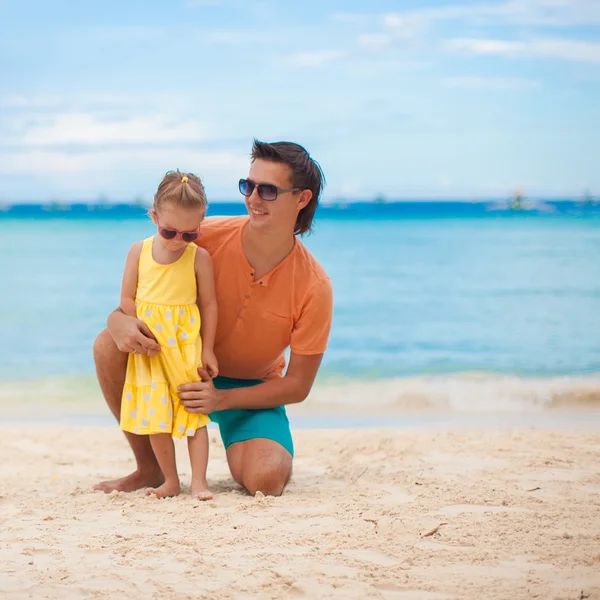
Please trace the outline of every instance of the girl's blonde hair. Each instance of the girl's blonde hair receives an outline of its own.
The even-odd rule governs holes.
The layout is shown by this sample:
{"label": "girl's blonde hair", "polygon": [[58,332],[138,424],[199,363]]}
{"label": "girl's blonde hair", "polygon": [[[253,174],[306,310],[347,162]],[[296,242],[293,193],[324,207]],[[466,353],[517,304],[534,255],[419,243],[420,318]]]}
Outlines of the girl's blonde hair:
{"label": "girl's blonde hair", "polygon": [[173,203],[183,208],[207,208],[207,201],[204,187],[200,179],[195,175],[191,173],[183,173],[178,170],[167,172],[160,184],[154,197],[154,210],[167,203]]}

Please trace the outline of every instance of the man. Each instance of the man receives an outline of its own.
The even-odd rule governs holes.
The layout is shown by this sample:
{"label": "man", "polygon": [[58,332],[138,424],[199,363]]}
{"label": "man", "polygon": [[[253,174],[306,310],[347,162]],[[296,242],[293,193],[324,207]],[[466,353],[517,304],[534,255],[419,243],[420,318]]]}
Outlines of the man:
{"label": "man", "polygon": [[[331,323],[333,305],[331,283],[325,271],[296,236],[309,232],[324,183],[323,171],[302,146],[288,142],[266,143],[254,140],[249,177],[240,181],[240,192],[245,196],[248,217],[207,217],[202,226],[202,234],[198,242],[213,257],[219,313],[215,348],[220,374],[214,381],[203,368],[198,371],[202,381],[181,385],[178,395],[189,412],[208,414],[219,426],[232,476],[252,494],[280,495],[291,476],[293,453],[292,439],[284,405],[302,402],[309,393],[326,349]],[[116,309],[108,318],[108,328],[95,340],[94,351],[98,379],[109,408],[118,420],[128,352],[140,352],[154,357],[161,349],[143,322]],[[114,490],[129,491],[162,483],[162,476],[147,437],[125,432],[138,467],[126,477],[98,484],[95,489],[110,492]],[[286,372],[284,353],[290,347],[290,360]]]}

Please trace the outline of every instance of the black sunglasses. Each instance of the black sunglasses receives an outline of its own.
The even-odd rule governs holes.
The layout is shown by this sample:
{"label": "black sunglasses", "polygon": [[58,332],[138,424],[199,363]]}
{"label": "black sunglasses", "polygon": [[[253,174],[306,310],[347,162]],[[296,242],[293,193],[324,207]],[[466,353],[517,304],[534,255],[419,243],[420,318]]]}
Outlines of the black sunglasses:
{"label": "black sunglasses", "polygon": [[303,188],[297,188],[285,189],[279,188],[273,184],[267,184],[265,183],[257,184],[253,181],[249,179],[239,179],[239,192],[246,197],[251,196],[255,188],[256,188],[260,197],[266,201],[272,201],[276,200],[279,194],[298,191]]}

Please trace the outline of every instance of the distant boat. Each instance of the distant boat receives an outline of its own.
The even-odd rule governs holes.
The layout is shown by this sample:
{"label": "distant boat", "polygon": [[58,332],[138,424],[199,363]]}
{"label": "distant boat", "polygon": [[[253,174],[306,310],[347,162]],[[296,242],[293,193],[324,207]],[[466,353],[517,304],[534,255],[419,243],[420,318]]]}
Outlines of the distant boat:
{"label": "distant boat", "polygon": [[523,210],[523,205],[524,197],[521,191],[519,190],[518,190],[514,192],[510,206],[511,210]]}
{"label": "distant boat", "polygon": [[585,206],[593,206],[597,204],[597,200],[594,197],[590,192],[590,191],[586,189],[583,194],[582,203]]}
{"label": "distant boat", "polygon": [[63,203],[57,200],[53,200],[48,204],[42,205],[42,210],[48,212],[65,212],[71,210],[71,205]]}
{"label": "distant boat", "polygon": [[376,204],[385,204],[387,201],[385,197],[381,194],[380,194],[376,196],[373,201]]}
{"label": "distant boat", "polygon": [[111,208],[111,204],[109,201],[108,197],[104,194],[100,194],[98,197],[97,201],[95,203],[95,209],[102,211],[105,211],[110,209]]}
{"label": "distant boat", "polygon": [[137,196],[133,201],[133,205],[137,207],[142,207],[142,208],[147,206],[145,201],[143,197],[139,196]]}
{"label": "distant boat", "polygon": [[510,200],[495,203],[489,206],[486,210],[497,211],[511,211],[518,212],[522,211],[545,212],[555,212],[556,209],[552,205],[539,200],[527,199],[521,191],[522,190],[516,190],[513,194]]}

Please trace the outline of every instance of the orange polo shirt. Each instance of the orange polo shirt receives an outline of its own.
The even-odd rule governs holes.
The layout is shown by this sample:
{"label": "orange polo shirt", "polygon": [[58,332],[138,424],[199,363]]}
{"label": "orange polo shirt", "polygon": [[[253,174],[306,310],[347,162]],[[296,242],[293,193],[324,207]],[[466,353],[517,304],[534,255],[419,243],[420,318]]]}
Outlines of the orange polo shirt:
{"label": "orange polo shirt", "polygon": [[215,269],[216,291],[218,302],[218,321],[215,344],[215,353],[219,362],[220,375],[234,378],[259,379],[281,376],[285,365],[284,351],[289,347],[293,353],[304,355],[320,354],[325,352],[332,321],[333,301],[331,282],[326,272],[298,238],[292,251],[276,268],[256,282],[253,270],[248,262],[242,244],[242,233],[249,217],[236,217],[208,217],[203,223],[198,244],[211,254]]}

